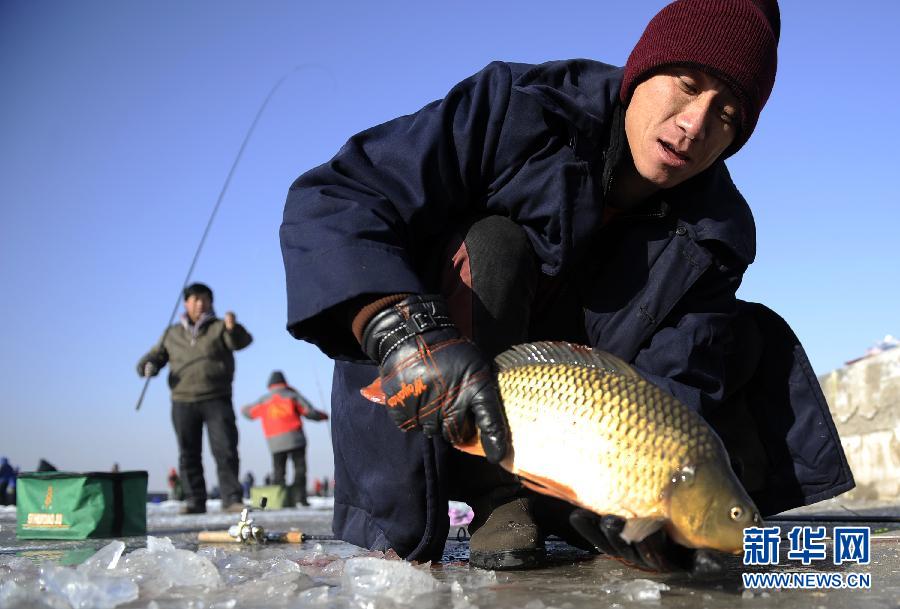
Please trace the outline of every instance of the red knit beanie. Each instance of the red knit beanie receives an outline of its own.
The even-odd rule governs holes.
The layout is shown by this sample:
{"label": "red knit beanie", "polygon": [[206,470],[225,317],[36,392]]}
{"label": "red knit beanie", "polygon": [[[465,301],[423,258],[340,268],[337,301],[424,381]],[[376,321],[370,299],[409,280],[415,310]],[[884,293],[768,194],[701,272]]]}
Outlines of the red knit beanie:
{"label": "red knit beanie", "polygon": [[720,79],[729,86],[741,104],[742,118],[739,130],[732,145],[723,153],[723,158],[735,153],[750,137],[774,84],[777,60],[777,45],[780,33],[780,15],[777,0],[676,0],[661,10],[650,22],[628,58],[619,97],[626,104],[639,83],[667,66],[680,65],[698,68]]}

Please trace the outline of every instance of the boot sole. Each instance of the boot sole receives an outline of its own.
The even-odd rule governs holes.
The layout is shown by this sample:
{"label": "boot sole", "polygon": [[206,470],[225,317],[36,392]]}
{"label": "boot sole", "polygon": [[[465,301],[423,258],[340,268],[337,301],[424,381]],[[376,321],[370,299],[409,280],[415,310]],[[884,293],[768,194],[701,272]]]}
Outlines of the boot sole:
{"label": "boot sole", "polygon": [[539,549],[507,550],[494,552],[486,552],[470,551],[469,566],[489,570],[522,570],[542,567],[546,561],[546,551],[543,547]]}

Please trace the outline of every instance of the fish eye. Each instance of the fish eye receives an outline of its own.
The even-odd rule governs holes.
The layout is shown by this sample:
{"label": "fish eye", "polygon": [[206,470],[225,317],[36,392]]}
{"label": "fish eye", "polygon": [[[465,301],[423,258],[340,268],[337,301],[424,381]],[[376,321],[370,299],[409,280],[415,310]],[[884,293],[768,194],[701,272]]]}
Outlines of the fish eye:
{"label": "fish eye", "polygon": [[732,520],[737,521],[741,519],[744,513],[743,509],[739,506],[733,506],[730,511],[730,516]]}

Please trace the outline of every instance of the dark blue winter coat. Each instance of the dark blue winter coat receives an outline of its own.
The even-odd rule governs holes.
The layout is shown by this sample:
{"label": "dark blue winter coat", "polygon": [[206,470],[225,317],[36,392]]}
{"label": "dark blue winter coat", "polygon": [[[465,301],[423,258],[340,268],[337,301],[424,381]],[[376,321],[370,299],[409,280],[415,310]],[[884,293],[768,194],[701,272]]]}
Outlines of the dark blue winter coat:
{"label": "dark blue winter coat", "polygon": [[9,483],[16,479],[16,473],[15,469],[11,466],[7,458],[3,457],[0,461],[0,483]]}
{"label": "dark blue winter coat", "polygon": [[445,242],[447,227],[474,215],[506,215],[525,229],[546,274],[567,276],[580,287],[590,342],[633,362],[646,376],[707,417],[726,442],[738,468],[756,472],[744,483],[765,514],[834,496],[853,487],[853,481],[818,383],[795,336],[779,317],[764,307],[738,301],[734,294],[756,251],[753,218],[722,162],[653,201],[650,206],[602,228],[604,166],[623,70],[585,59],[533,65],[494,62],[418,112],[375,127],[352,137],[331,161],[302,175],[290,188],[280,235],[287,279],[289,329],[296,338],[311,341],[336,360],[332,396],[335,467],[335,534],[351,543],[376,549],[392,548],[409,559],[439,558],[448,530],[445,479],[447,444],[398,430],[382,408],[360,397],[359,389],[373,380],[378,370],[362,353],[338,307],[357,295],[387,293],[435,293],[427,266],[434,246]]}

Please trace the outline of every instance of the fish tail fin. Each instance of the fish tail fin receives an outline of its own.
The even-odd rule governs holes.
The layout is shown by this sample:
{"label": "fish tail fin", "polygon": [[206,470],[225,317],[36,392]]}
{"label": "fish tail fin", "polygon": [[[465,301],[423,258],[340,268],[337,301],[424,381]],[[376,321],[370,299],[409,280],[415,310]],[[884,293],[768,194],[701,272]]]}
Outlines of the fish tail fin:
{"label": "fish tail fin", "polygon": [[367,386],[360,389],[360,394],[367,399],[377,404],[385,405],[387,401],[386,396],[382,387],[381,377],[380,376]]}
{"label": "fish tail fin", "polygon": [[[382,386],[381,377],[379,376],[371,383],[360,390],[360,394],[367,399],[377,404],[385,405],[387,401],[385,393]],[[477,434],[467,441],[452,445],[457,449],[468,454],[480,457],[486,456],[480,441],[480,436]]]}
{"label": "fish tail fin", "polygon": [[464,442],[453,444],[454,448],[471,455],[481,457],[486,457],[486,455],[481,444],[480,437],[477,433],[471,438]]}

